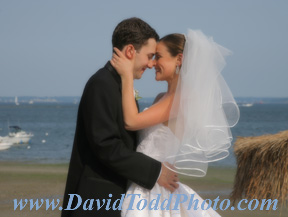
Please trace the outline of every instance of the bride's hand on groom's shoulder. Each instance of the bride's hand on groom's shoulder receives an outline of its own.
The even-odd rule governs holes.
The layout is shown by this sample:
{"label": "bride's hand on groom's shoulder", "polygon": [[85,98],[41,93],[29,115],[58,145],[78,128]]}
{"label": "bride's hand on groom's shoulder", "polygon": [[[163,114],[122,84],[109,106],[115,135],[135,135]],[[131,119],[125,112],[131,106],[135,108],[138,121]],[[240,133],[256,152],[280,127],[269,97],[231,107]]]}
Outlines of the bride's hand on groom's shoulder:
{"label": "bride's hand on groom's shoulder", "polygon": [[164,187],[170,191],[173,192],[179,187],[179,184],[176,182],[179,182],[179,179],[177,173],[169,169],[162,163],[161,172],[160,176],[157,182],[158,182],[159,185]]}
{"label": "bride's hand on groom's shoulder", "polygon": [[[125,77],[125,78],[129,76],[133,77],[133,72],[135,56],[133,53],[129,58],[125,56],[125,52],[129,52],[125,47],[124,52],[123,54],[118,48],[114,47],[113,51],[114,50],[111,61],[110,61],[112,65],[116,70],[118,73],[122,78]],[[130,51],[130,52],[134,52],[135,51]]]}

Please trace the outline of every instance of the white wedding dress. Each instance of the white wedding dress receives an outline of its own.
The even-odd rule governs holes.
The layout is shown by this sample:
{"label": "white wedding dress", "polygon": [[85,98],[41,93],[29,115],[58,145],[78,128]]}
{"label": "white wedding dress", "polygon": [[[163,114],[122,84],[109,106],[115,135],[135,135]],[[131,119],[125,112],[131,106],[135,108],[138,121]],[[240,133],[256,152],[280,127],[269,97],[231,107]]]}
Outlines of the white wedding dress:
{"label": "white wedding dress", "polygon": [[[125,200],[123,201],[121,215],[125,217],[173,217],[220,217],[220,215],[212,209],[213,205],[207,210],[208,205],[202,205],[203,200],[196,192],[186,185],[179,183],[179,187],[171,197],[171,192],[162,187],[157,182],[151,190],[148,190],[134,183],[132,183],[127,191]],[[174,141],[175,136],[169,128],[162,124],[161,124],[139,131],[140,137],[139,144],[136,150],[145,154],[161,162],[163,162],[165,158],[167,150],[167,144],[172,141]],[[187,197],[187,201],[176,206],[175,205],[177,201],[177,195],[181,194],[185,194]],[[198,209],[195,211],[195,202],[197,198],[198,202]],[[180,196],[180,201],[183,201],[185,196]],[[169,197],[171,202],[169,207],[167,206]],[[131,200],[132,196],[128,194],[135,195],[132,201]],[[194,203],[191,202],[191,197],[194,201]],[[157,202],[157,197],[158,199],[158,205]]]}

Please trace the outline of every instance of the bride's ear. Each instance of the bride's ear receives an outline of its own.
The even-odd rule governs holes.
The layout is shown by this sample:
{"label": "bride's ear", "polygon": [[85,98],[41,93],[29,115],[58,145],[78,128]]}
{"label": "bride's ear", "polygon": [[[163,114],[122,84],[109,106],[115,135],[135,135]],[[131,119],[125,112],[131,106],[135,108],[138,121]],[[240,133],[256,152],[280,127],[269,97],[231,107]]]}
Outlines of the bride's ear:
{"label": "bride's ear", "polygon": [[133,45],[131,44],[129,44],[125,46],[124,50],[125,56],[129,59],[133,59],[136,51]]}
{"label": "bride's ear", "polygon": [[182,66],[183,56],[183,54],[181,53],[177,55],[177,65]]}

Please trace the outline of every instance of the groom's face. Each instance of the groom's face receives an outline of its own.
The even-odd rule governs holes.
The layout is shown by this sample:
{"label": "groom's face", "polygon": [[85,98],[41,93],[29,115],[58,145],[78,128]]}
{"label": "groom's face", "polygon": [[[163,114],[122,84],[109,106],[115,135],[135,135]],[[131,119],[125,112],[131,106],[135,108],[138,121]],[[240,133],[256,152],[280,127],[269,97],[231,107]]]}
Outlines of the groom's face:
{"label": "groom's face", "polygon": [[134,71],[133,75],[134,79],[139,79],[143,76],[142,75],[147,68],[147,67],[151,69],[154,65],[154,62],[153,57],[156,51],[156,46],[157,44],[155,39],[150,38],[149,40],[148,38],[147,44],[143,45],[137,52],[136,50],[135,58]]}

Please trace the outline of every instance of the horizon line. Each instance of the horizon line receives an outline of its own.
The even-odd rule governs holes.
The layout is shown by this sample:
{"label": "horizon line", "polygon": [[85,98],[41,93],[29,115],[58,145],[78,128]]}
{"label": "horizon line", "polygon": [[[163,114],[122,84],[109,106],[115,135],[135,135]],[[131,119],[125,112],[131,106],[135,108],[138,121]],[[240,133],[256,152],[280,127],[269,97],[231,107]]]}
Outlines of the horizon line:
{"label": "horizon line", "polygon": [[[3,97],[7,98],[10,97],[8,98],[23,97],[27,97],[44,98],[42,97],[50,98],[55,97],[53,98],[68,97],[74,97],[81,98],[81,96],[74,95],[74,96],[65,95],[57,96],[52,96],[54,95],[49,96],[45,95],[41,96],[25,95],[24,96],[18,95],[15,95],[11,96],[0,96],[0,98]],[[284,97],[286,96],[234,96],[234,98],[288,98],[288,96]],[[155,96],[144,96],[141,98],[155,98]]]}

